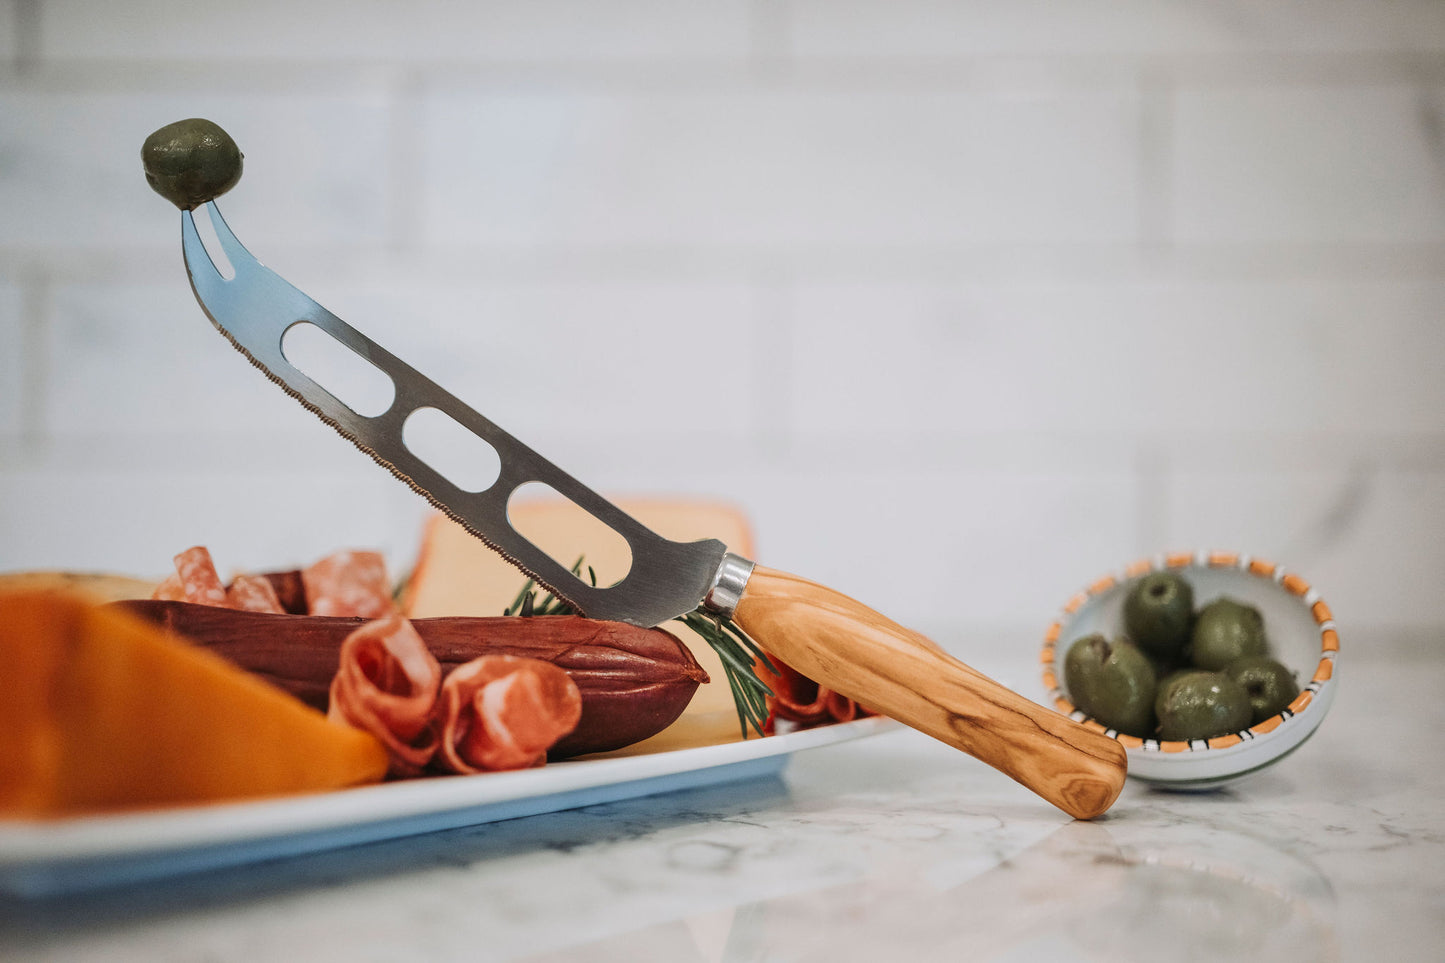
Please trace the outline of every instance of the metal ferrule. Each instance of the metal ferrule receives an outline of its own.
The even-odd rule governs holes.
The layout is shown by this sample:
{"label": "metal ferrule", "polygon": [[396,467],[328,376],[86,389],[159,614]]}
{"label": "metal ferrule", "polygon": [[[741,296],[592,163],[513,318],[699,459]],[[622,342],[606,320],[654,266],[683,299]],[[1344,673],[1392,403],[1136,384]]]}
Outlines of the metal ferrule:
{"label": "metal ferrule", "polygon": [[740,600],[755,566],[753,562],[741,556],[731,553],[726,553],[721,561],[711,587],[703,599],[704,607],[726,618],[731,618]]}

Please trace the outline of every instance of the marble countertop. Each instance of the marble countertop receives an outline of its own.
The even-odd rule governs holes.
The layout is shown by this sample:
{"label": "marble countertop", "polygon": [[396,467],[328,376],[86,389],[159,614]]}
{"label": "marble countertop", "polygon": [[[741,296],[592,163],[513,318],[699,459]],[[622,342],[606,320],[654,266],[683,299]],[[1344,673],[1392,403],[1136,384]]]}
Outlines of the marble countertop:
{"label": "marble countertop", "polygon": [[1131,783],[1106,817],[1092,822],[1074,822],[993,770],[907,729],[797,755],[782,775],[440,833],[84,897],[0,901],[0,959],[86,961],[438,960],[659,961],[1208,960],[1248,958],[1437,960],[1445,957],[1445,779],[1434,738],[1445,728],[1445,662],[1421,648],[1344,662],[1338,701],[1315,738],[1272,769],[1224,791],[1194,795],[1161,793]]}

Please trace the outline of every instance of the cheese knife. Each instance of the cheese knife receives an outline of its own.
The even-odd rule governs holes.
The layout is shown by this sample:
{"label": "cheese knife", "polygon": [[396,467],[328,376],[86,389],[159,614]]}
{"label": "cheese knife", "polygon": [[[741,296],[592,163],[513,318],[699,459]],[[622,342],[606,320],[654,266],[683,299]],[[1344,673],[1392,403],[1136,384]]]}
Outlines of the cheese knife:
{"label": "cheese knife", "polygon": [[[662,538],[262,265],[237,239],[212,201],[182,210],[182,247],[192,289],[203,310],[222,334],[275,384],[519,569],[588,617],[651,627],[702,607],[734,622],[761,647],[820,684],[940,740],[1001,771],[1073,817],[1087,819],[1103,814],[1118,796],[1126,775],[1126,754],[1118,742],[1006,688],[948,654],[940,646],[845,595],[805,579],[755,564],[715,539],[684,543]],[[508,501],[521,485],[545,483],[624,539],[631,550],[632,567],[617,584],[591,585],[524,537],[509,522]],[[312,323],[386,375],[395,391],[390,407],[377,415],[360,415],[286,359],[282,339],[294,325]],[[402,430],[409,417],[424,409],[436,409],[491,446],[501,462],[497,479],[483,491],[465,491],[406,445]],[[214,261],[196,227],[197,214],[208,215],[221,251]]]}

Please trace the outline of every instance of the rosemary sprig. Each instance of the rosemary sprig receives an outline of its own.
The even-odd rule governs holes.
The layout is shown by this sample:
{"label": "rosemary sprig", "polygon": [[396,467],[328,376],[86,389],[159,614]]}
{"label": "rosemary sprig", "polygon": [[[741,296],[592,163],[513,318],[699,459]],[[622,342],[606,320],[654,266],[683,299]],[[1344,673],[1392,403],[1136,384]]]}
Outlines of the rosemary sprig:
{"label": "rosemary sprig", "polygon": [[691,629],[713,648],[722,662],[738,713],[742,735],[746,740],[749,725],[761,736],[768,713],[765,699],[773,692],[758,676],[754,667],[754,655],[772,672],[777,670],[764,653],[732,621],[700,608],[676,618]]}
{"label": "rosemary sprig", "polygon": [[[768,714],[766,699],[773,692],[759,677],[754,667],[755,662],[760,662],[775,674],[777,669],[764,652],[730,619],[725,618],[700,607],[675,618],[699,635],[719,655],[735,703],[743,738],[747,739],[749,725],[760,737]],[[520,616],[577,614],[575,608],[550,592],[540,602],[536,602],[536,582],[529,578],[503,614]],[[583,558],[579,557],[569,571],[581,578]],[[587,575],[594,588],[598,581],[593,567],[587,566]]]}
{"label": "rosemary sprig", "polygon": [[[536,601],[536,583],[534,579],[528,578],[510,606],[504,609],[503,616],[519,615],[523,617],[529,617],[533,615],[573,615],[577,612],[569,603],[550,592],[540,602]],[[583,558],[579,557],[570,570],[575,575],[581,577]],[[587,571],[591,584],[595,587],[597,583],[595,571],[588,565]]]}
{"label": "rosemary sprig", "polygon": [[415,575],[415,567],[408,571],[394,584],[391,595],[392,602],[400,606],[400,605]]}

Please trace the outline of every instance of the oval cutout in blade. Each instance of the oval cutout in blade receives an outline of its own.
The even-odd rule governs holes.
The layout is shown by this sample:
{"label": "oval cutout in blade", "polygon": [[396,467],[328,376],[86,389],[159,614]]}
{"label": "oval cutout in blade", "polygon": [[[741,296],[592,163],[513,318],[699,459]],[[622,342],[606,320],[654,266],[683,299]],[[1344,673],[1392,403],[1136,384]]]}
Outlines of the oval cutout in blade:
{"label": "oval cutout in blade", "polygon": [[[580,579],[591,585],[590,567],[600,589],[619,584],[632,569],[632,551],[623,536],[544,482],[528,482],[518,487],[508,502],[508,518],[515,531],[562,566],[570,569],[581,557],[582,563]],[[555,503],[554,510],[544,514],[532,512],[512,512],[517,503],[533,501]]]}
{"label": "oval cutout in blade", "polygon": [[402,429],[403,443],[409,451],[463,492],[476,493],[487,491],[497,480],[501,471],[500,456],[492,445],[463,426],[448,414],[436,408],[420,407],[407,416]]}
{"label": "oval cutout in blade", "polygon": [[397,391],[390,376],[319,326],[308,321],[299,321],[286,329],[281,340],[281,352],[286,361],[317,384],[356,414],[370,418],[380,416],[390,409]]}

